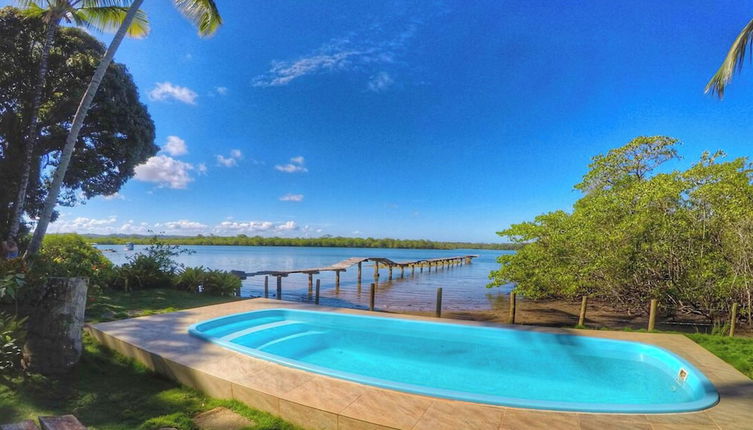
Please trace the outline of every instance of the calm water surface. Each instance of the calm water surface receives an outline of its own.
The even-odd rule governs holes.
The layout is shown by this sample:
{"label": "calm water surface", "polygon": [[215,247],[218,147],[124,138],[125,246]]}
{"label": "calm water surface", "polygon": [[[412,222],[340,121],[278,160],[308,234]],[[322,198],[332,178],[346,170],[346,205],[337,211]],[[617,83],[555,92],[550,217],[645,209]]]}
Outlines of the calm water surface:
{"label": "calm water surface", "polygon": [[[410,270],[406,270],[404,278],[400,278],[400,270],[393,270],[393,280],[389,282],[387,268],[380,268],[380,277],[375,299],[377,308],[385,310],[408,310],[429,311],[434,309],[437,287],[443,287],[443,310],[476,310],[491,309],[510,288],[486,288],[489,272],[498,268],[497,256],[512,251],[497,251],[464,249],[451,250],[357,248],[279,247],[221,246],[184,246],[195,253],[180,256],[176,259],[186,266],[203,266],[211,269],[255,271],[270,270],[287,270],[327,266],[351,257],[383,257],[399,261],[467,255],[479,255],[471,264],[440,269],[429,273],[425,268],[422,274],[418,269],[412,276]],[[357,284],[357,265],[341,273],[340,289],[335,289],[335,272],[323,272],[313,278],[321,280],[320,303],[324,305],[357,308],[367,308],[369,303],[369,285],[373,280],[373,264],[369,262],[363,265],[362,285]],[[307,274],[293,274],[282,280],[282,299],[308,302],[314,299],[308,295]],[[142,251],[146,246],[137,245],[133,251],[126,251],[124,246],[112,245],[98,245],[99,249],[106,250],[105,255],[116,264],[127,262],[127,257]],[[242,297],[263,297],[264,285],[264,276],[257,276],[243,280]],[[269,277],[269,297],[276,297],[276,278]]]}

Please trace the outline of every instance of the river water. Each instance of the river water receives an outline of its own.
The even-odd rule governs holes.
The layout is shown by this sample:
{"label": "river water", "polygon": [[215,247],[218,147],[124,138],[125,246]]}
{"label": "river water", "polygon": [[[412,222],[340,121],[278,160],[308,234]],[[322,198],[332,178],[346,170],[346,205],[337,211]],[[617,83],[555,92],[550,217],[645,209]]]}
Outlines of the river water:
{"label": "river water", "polygon": [[[267,270],[288,270],[328,266],[351,257],[384,257],[396,261],[402,261],[468,255],[480,255],[470,264],[421,272],[417,269],[413,275],[408,268],[401,279],[399,269],[393,270],[393,279],[389,281],[387,268],[381,267],[375,301],[377,309],[396,310],[432,311],[435,307],[437,287],[443,288],[443,310],[490,310],[510,289],[510,285],[499,288],[486,288],[489,272],[500,267],[496,260],[499,255],[513,251],[459,249],[452,250],[358,248],[280,247],[222,246],[184,246],[193,253],[181,255],[175,259],[185,266],[203,266],[210,269],[237,270],[252,272]],[[369,304],[369,288],[374,272],[372,262],[363,263],[362,285],[357,283],[357,265],[341,273],[340,288],[335,289],[335,272],[323,272],[313,277],[321,282],[320,303],[324,305],[366,309]],[[308,293],[308,277],[304,274],[294,274],[282,279],[282,299],[308,302],[314,300]],[[143,250],[146,246],[136,245],[134,251],[126,251],[124,246],[112,245],[97,245],[114,264],[122,264],[131,256]],[[244,279],[241,295],[245,297],[261,297],[264,292],[264,275]],[[269,277],[269,297],[276,297],[276,278]]]}

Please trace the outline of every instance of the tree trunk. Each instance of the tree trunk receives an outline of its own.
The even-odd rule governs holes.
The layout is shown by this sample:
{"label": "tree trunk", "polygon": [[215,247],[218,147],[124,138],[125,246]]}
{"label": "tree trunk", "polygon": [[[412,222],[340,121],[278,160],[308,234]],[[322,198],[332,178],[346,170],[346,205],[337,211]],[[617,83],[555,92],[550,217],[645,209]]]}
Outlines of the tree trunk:
{"label": "tree trunk", "polygon": [[51,375],[64,373],[71,369],[79,360],[82,352],[82,332],[84,321],[88,278],[51,278],[48,282],[40,299],[30,317],[28,324],[27,340],[23,350],[23,365],[25,369],[46,375]]}
{"label": "tree trunk", "polygon": [[28,185],[32,169],[31,165],[33,158],[34,149],[38,138],[39,112],[46,83],[46,77],[48,70],[48,58],[54,41],[54,37],[59,25],[59,20],[53,19],[48,23],[41,53],[37,80],[32,101],[28,130],[25,141],[22,174],[19,184],[17,196],[14,204],[12,216],[10,220],[8,236],[9,239],[16,239],[20,228],[21,219],[24,213],[25,203]]}
{"label": "tree trunk", "polygon": [[134,0],[125,17],[99,64],[82,99],[74,117],[73,122],[65,143],[59,164],[54,174],[52,183],[31,241],[24,256],[26,258],[35,255],[40,248],[58,198],[62,185],[78,136],[96,93],[107,70],[128,29],[133,21],[144,0]]}

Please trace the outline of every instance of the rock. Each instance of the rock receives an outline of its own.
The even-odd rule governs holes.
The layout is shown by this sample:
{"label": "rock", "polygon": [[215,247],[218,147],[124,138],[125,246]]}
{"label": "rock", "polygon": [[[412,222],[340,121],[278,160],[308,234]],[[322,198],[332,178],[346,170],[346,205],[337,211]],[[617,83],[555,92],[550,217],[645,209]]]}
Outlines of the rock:
{"label": "rock", "polygon": [[85,426],[84,427],[74,415],[64,415],[62,416],[55,416],[39,417],[42,430],[87,430]]}
{"label": "rock", "polygon": [[202,413],[193,418],[193,421],[200,430],[238,430],[255,425],[256,423],[236,413],[229,409],[222,407],[218,407]]}
{"label": "rock", "polygon": [[0,425],[0,430],[39,430],[36,424],[31,420],[26,420],[21,422],[9,424]]}

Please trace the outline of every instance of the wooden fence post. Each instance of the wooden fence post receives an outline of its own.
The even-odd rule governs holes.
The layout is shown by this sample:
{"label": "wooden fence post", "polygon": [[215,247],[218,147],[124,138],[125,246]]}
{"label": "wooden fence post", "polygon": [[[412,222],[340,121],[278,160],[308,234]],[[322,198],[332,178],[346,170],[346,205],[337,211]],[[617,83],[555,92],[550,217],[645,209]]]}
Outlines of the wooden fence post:
{"label": "wooden fence post", "polygon": [[369,310],[374,312],[375,308],[375,283],[371,283],[370,288],[370,299]]}
{"label": "wooden fence post", "polygon": [[649,321],[648,324],[648,331],[653,331],[655,328],[656,316],[657,306],[658,302],[657,299],[652,299],[650,303]]}
{"label": "wooden fence post", "polygon": [[436,300],[436,308],[435,315],[437,318],[441,318],[442,302],[442,289],[440,286],[438,289],[437,287]]}
{"label": "wooden fence post", "polygon": [[729,335],[731,337],[735,336],[734,335],[736,326],[737,312],[738,304],[733,302],[731,312],[730,328]]}
{"label": "wooden fence post", "polygon": [[510,300],[509,313],[508,320],[509,324],[515,324],[516,304],[516,293],[511,291],[510,296]]}
{"label": "wooden fence post", "polygon": [[585,326],[586,313],[587,305],[587,300],[588,300],[587,296],[583,296],[580,311],[579,317],[578,326],[581,327]]}

